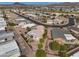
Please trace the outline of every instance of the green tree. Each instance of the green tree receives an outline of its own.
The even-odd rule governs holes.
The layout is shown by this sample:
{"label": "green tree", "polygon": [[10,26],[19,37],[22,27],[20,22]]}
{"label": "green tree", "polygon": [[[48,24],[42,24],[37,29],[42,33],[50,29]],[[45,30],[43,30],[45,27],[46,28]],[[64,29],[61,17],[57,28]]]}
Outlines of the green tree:
{"label": "green tree", "polygon": [[27,29],[27,32],[32,30],[30,29],[32,28],[27,27],[26,31]]}
{"label": "green tree", "polygon": [[43,36],[44,40],[47,36],[47,29],[45,27],[45,30]]}
{"label": "green tree", "polygon": [[9,26],[16,26],[16,24],[14,23],[8,23]]}
{"label": "green tree", "polygon": [[43,47],[42,43],[39,43],[38,45],[38,49],[41,49]]}
{"label": "green tree", "polygon": [[59,50],[60,48],[60,44],[58,42],[54,41],[52,42],[50,42],[49,45],[50,49],[53,50]]}
{"label": "green tree", "polygon": [[43,43],[44,41],[44,39],[42,37],[40,40],[40,43]]}
{"label": "green tree", "polygon": [[66,54],[67,49],[67,45],[61,45],[58,53],[59,55],[59,56],[64,57],[68,56]]}
{"label": "green tree", "polygon": [[53,16],[56,16],[56,14],[53,14]]}
{"label": "green tree", "polygon": [[60,10],[61,11],[63,11],[61,7]]}
{"label": "green tree", "polygon": [[44,50],[40,49],[39,48],[36,52],[36,57],[46,57],[46,52]]}

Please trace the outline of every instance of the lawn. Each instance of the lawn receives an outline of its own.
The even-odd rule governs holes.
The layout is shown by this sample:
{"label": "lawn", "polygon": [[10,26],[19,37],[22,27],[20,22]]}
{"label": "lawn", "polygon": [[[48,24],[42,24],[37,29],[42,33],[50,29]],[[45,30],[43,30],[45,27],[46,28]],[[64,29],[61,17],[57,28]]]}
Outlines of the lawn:
{"label": "lawn", "polygon": [[39,48],[36,52],[36,57],[46,57],[46,52],[44,50],[40,49]]}
{"label": "lawn", "polygon": [[49,43],[49,48],[52,50],[59,50],[60,48],[59,42],[58,44],[56,41],[54,41]]}
{"label": "lawn", "polygon": [[41,43],[38,44],[38,49],[41,49],[43,46],[43,44]]}

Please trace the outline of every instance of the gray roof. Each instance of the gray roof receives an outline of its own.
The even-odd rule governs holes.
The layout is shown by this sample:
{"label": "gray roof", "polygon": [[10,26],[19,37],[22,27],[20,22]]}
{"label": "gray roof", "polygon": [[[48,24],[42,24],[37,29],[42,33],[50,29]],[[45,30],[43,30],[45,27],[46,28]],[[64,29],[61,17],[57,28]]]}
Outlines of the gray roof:
{"label": "gray roof", "polygon": [[75,27],[71,27],[68,29],[71,29],[79,32],[79,28]]}
{"label": "gray roof", "polygon": [[0,27],[6,26],[6,20],[5,22],[4,18],[0,18]]}
{"label": "gray roof", "polygon": [[13,38],[14,34],[13,32],[12,32],[0,31],[0,40],[3,39],[7,38],[12,36]]}
{"label": "gray roof", "polygon": [[14,23],[19,24],[21,22],[32,23],[32,22],[26,19],[24,20],[15,20]]}
{"label": "gray roof", "polygon": [[65,39],[67,38],[63,35],[65,34],[70,34],[70,32],[66,30],[58,28],[53,28],[52,33],[52,37],[55,38],[61,38]]}
{"label": "gray roof", "polygon": [[20,51],[18,46],[15,40],[13,40],[0,44],[0,57],[15,57],[20,56]]}

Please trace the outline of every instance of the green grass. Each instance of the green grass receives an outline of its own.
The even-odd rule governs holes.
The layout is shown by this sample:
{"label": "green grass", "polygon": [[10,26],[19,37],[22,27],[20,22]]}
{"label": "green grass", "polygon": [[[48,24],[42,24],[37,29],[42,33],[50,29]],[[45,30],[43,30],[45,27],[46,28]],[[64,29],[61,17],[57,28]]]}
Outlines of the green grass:
{"label": "green grass", "polygon": [[60,47],[60,51],[66,51],[67,49],[67,45],[61,45]]}
{"label": "green grass", "polygon": [[39,48],[36,52],[36,57],[46,57],[46,52],[44,50],[40,49]]}
{"label": "green grass", "polygon": [[43,46],[43,44],[41,43],[38,44],[38,49],[41,49]]}
{"label": "green grass", "polygon": [[49,45],[50,49],[53,50],[59,50],[60,48],[59,42],[58,44],[56,41],[52,41],[54,42],[50,42]]}
{"label": "green grass", "polygon": [[47,35],[47,32],[46,29],[42,37],[39,41],[38,48],[36,52],[36,56],[39,57],[45,57],[46,56],[46,52],[42,49],[43,47],[43,45]]}
{"label": "green grass", "polygon": [[40,43],[43,43],[44,41],[44,39],[42,37],[40,40]]}
{"label": "green grass", "polygon": [[54,41],[50,43],[49,42],[49,46],[51,50],[53,50],[58,51],[58,55],[62,57],[66,57],[68,55],[66,53],[68,49],[68,46],[64,44],[65,45],[61,45],[59,44],[55,41]]}
{"label": "green grass", "polygon": [[58,53],[60,55],[58,56],[65,57],[68,55],[66,53],[68,49],[67,45],[61,45]]}

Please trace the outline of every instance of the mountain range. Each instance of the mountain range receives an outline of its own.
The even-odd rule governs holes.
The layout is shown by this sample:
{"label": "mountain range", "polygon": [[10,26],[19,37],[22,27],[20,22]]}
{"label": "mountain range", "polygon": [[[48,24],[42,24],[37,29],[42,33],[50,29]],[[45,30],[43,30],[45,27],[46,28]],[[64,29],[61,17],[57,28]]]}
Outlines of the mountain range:
{"label": "mountain range", "polygon": [[34,5],[56,5],[60,6],[69,5],[74,5],[72,6],[76,5],[79,6],[79,2],[8,2],[10,3],[6,2],[2,3],[4,2],[0,2],[0,5],[6,5],[4,6],[11,5],[17,5],[21,6]]}

